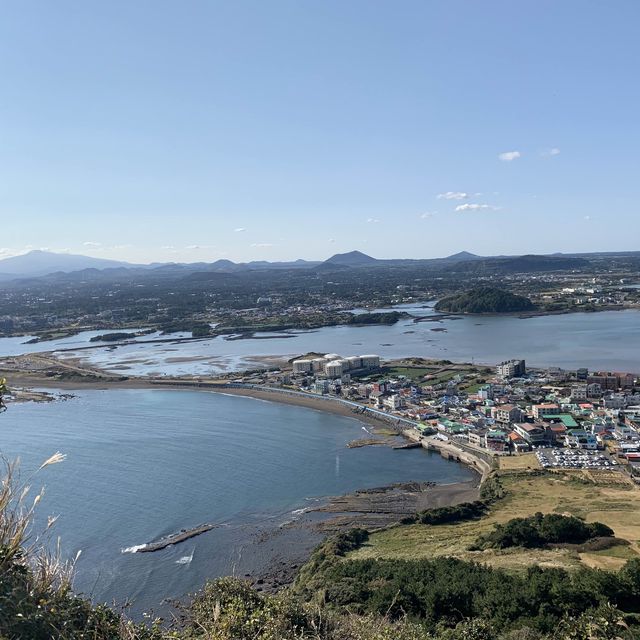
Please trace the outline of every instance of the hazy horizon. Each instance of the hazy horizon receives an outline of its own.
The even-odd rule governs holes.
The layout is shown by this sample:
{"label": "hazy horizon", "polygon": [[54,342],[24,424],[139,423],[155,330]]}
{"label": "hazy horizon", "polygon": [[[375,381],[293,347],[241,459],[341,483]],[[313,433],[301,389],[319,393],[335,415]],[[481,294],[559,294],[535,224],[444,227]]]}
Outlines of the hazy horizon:
{"label": "hazy horizon", "polygon": [[635,34],[640,5],[628,0],[605,6],[581,1],[436,0],[428,3],[309,2],[155,2],[88,4],[37,1],[7,5],[0,28],[0,46],[5,94],[0,122],[0,214],[3,220],[0,258],[38,248],[137,263],[321,259],[356,249],[378,258],[433,258],[466,250],[480,255],[637,250],[633,240],[640,236],[637,107],[640,90],[632,81],[640,47]]}
{"label": "hazy horizon", "polygon": [[[92,255],[87,252],[83,253],[73,253],[69,251],[54,252],[47,248],[33,248],[18,254],[0,256],[0,263],[10,258],[19,258],[32,254],[42,253],[46,255],[65,256],[81,258],[93,258],[135,266],[146,266],[168,264],[175,264],[212,263],[223,260],[238,264],[244,264],[256,262],[281,263],[293,263],[299,261],[313,263],[326,261],[336,255],[343,255],[353,253],[360,253],[377,260],[433,260],[444,259],[461,254],[467,254],[481,258],[516,257],[530,255],[565,255],[594,254],[598,253],[607,254],[634,252],[640,252],[640,249],[620,250],[621,249],[609,250],[605,249],[594,252],[555,252],[544,254],[538,254],[534,252],[528,252],[521,254],[482,255],[463,249],[452,254],[425,256],[413,256],[397,255],[383,258],[357,250],[348,250],[344,252],[328,254],[319,258],[310,258],[304,255],[285,260],[267,260],[263,258],[252,258],[245,260],[234,260],[228,257],[185,261],[170,260],[166,261],[140,262],[135,262],[124,259],[119,260]],[[0,268],[0,276],[3,272]]]}

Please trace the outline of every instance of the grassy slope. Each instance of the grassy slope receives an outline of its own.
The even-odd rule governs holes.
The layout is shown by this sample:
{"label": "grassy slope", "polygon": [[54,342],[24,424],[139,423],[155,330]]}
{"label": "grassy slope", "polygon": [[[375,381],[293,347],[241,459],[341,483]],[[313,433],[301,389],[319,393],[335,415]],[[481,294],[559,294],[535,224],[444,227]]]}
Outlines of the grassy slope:
{"label": "grassy slope", "polygon": [[[449,525],[414,525],[400,526],[372,534],[365,545],[347,556],[351,558],[397,558],[410,559],[448,556],[487,563],[493,566],[518,571],[533,563],[546,567],[576,568],[582,564],[605,569],[619,569],[628,558],[640,555],[640,488],[630,484],[619,474],[588,472],[547,473],[540,476],[529,472],[511,472],[501,471],[500,476],[508,495],[493,507],[488,515],[480,520]],[[590,521],[600,521],[611,527],[619,537],[631,542],[631,547],[615,547],[599,552],[581,553],[568,549],[542,550],[513,549],[472,552],[467,549],[480,534],[488,531],[497,523],[502,523],[512,518],[532,515],[538,511],[545,513],[555,512],[575,515]]]}

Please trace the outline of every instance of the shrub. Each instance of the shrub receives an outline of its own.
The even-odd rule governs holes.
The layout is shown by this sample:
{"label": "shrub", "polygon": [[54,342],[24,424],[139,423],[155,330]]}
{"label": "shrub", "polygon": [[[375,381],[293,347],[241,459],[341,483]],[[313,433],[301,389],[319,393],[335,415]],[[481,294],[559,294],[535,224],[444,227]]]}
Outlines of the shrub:
{"label": "shrub", "polygon": [[613,536],[614,532],[607,526],[599,522],[587,523],[576,517],[557,514],[547,514],[537,513],[533,516],[525,518],[515,518],[504,524],[495,525],[494,530],[480,537],[472,547],[477,550],[490,548],[501,549],[517,546],[532,548],[538,548],[551,544],[558,544],[565,543],[580,544],[597,537]]}

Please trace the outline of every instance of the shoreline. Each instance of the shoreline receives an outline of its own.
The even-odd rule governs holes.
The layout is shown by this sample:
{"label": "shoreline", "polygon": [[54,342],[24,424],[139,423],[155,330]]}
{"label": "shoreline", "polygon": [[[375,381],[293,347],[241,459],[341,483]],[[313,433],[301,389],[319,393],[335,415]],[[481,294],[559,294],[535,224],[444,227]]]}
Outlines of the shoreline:
{"label": "shoreline", "polygon": [[[306,510],[299,519],[264,531],[261,541],[269,558],[266,564],[244,575],[259,591],[274,592],[291,585],[300,567],[306,562],[317,545],[328,537],[355,527],[377,530],[397,524],[403,517],[428,508],[450,506],[476,499],[485,474],[461,451],[452,452],[437,451],[444,457],[465,465],[473,473],[471,479],[444,484],[417,482],[391,484],[372,489],[357,489],[350,493],[337,496],[326,496],[313,508]],[[227,383],[203,382],[195,380],[168,380],[136,378],[126,379],[60,380],[23,373],[11,376],[12,388],[50,389],[70,392],[86,390],[138,389],[211,392],[301,407],[354,419],[371,429],[362,439],[377,433],[387,441],[386,446],[393,446],[400,437],[411,443],[417,437],[422,448],[435,453],[437,449],[420,440],[418,432],[410,439],[406,432],[411,421],[398,425],[392,423],[402,419],[392,415],[377,415],[369,410],[362,412],[357,409],[362,405],[327,396],[317,397],[299,392],[276,389],[234,387]],[[176,541],[170,538],[145,545],[147,551],[154,551]],[[270,550],[276,548],[277,552],[270,556]],[[198,528],[196,534],[207,532]]]}
{"label": "shoreline", "polygon": [[[369,434],[388,437],[390,446],[394,437],[403,438],[409,442],[419,443],[427,451],[437,451],[442,457],[462,464],[479,476],[481,484],[490,472],[490,465],[484,460],[468,451],[433,438],[425,438],[414,430],[416,422],[402,417],[384,413],[361,404],[332,396],[316,396],[302,392],[277,388],[269,388],[223,382],[182,379],[151,379],[147,378],[105,379],[87,381],[59,380],[24,374],[13,376],[12,387],[21,386],[30,389],[44,388],[68,391],[124,389],[162,389],[176,391],[190,390],[194,391],[220,393],[224,395],[244,397],[310,409],[354,419],[372,428]],[[5,374],[0,371],[0,377]]]}
{"label": "shoreline", "polygon": [[326,396],[318,397],[308,394],[293,395],[297,392],[289,392],[278,389],[265,389],[234,387],[227,382],[208,382],[185,379],[155,379],[143,378],[111,379],[107,378],[87,381],[65,380],[8,372],[0,372],[0,377],[7,376],[13,389],[36,389],[40,388],[70,391],[124,389],[159,389],[183,391],[185,390],[220,393],[228,395],[245,397],[302,407],[351,418],[358,420],[373,427],[392,429],[401,437],[403,431],[389,422],[397,419],[390,415],[388,420],[376,416],[368,411],[363,413],[356,411],[340,401],[340,399]]}

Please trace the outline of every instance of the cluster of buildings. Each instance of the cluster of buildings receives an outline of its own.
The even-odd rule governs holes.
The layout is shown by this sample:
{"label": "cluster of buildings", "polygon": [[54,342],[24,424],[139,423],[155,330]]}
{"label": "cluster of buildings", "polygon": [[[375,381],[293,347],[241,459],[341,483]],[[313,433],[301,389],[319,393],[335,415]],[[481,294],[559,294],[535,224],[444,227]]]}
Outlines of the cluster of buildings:
{"label": "cluster of buildings", "polygon": [[567,449],[588,451],[603,450],[631,462],[640,461],[640,392],[639,381],[634,375],[627,373],[596,372],[591,374],[585,369],[570,372],[553,368],[549,370],[537,370],[527,373],[524,360],[514,360],[498,364],[495,377],[487,380],[476,392],[448,399],[443,414],[430,423],[444,438],[455,438],[458,443],[465,441],[471,446],[496,454],[519,453],[545,447],[562,447]]}
{"label": "cluster of buildings", "polygon": [[342,357],[337,354],[330,353],[325,355],[314,358],[307,358],[294,360],[292,364],[292,371],[294,375],[312,375],[322,377],[333,380],[339,379],[344,382],[349,382],[349,377],[352,372],[364,372],[380,368],[380,356],[376,355],[366,355]]}
{"label": "cluster of buildings", "polygon": [[377,371],[385,373],[387,369],[380,369],[380,357],[371,355],[342,358],[334,353],[321,357],[300,359],[293,362],[291,385],[320,394],[334,394],[417,422],[421,431],[493,455],[517,454],[546,447],[588,451],[604,450],[629,462],[640,461],[640,380],[626,372],[589,372],[585,367],[571,372],[557,368],[527,370],[525,361],[518,359],[502,362],[472,390],[463,371],[438,384],[428,384],[400,375],[385,377],[370,374]]}
{"label": "cluster of buildings", "polygon": [[524,360],[518,359],[502,362],[492,371],[482,367],[449,363],[414,365],[409,361],[398,363],[382,363],[378,355],[367,355],[344,357],[332,353],[321,356],[301,358],[293,361],[291,370],[268,372],[249,382],[338,397],[354,401],[363,406],[385,412],[392,418],[405,418],[414,423],[423,434],[450,441],[463,448],[493,456],[517,454],[549,447],[565,451],[555,462],[571,460],[571,450],[590,460],[588,451],[603,455],[609,460],[640,465],[640,378],[626,372],[592,372],[585,368],[570,371],[554,367],[543,369],[528,369]]}

